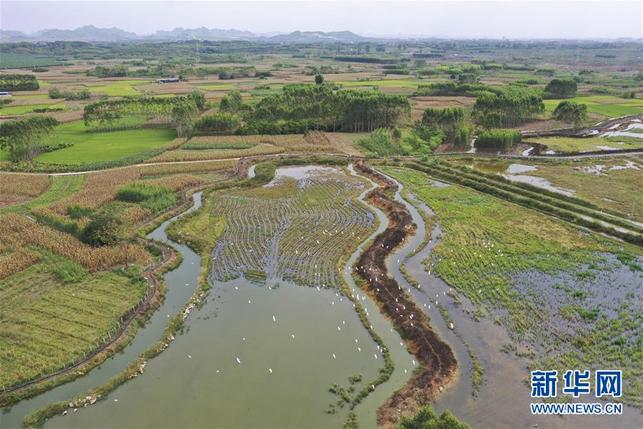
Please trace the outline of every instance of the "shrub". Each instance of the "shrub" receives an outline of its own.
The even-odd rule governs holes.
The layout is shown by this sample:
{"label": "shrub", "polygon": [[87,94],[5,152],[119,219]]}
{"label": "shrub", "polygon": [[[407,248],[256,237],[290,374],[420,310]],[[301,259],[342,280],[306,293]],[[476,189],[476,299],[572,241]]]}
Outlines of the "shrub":
{"label": "shrub", "polygon": [[233,133],[240,127],[241,123],[240,118],[234,114],[226,112],[220,112],[200,117],[194,124],[194,130],[199,133]]}
{"label": "shrub", "polygon": [[80,237],[83,242],[96,246],[109,245],[118,243],[123,238],[123,223],[110,211],[102,211],[95,215],[91,221],[83,230]]}
{"label": "shrub", "polygon": [[557,119],[565,122],[572,123],[577,126],[581,124],[586,120],[587,116],[587,105],[569,101],[561,101],[555,109],[553,113],[553,117]]}
{"label": "shrub", "polygon": [[0,74],[0,91],[20,91],[35,90],[39,89],[39,85],[35,75],[25,74]]}
{"label": "shrub", "polygon": [[521,141],[521,135],[519,131],[508,129],[489,129],[481,132],[478,136],[475,144],[477,148],[486,149],[492,149],[504,151],[509,151],[513,145]]}
{"label": "shrub", "polygon": [[139,182],[125,186],[117,192],[117,199],[121,201],[139,203],[142,207],[146,208],[155,213],[163,211],[177,204],[177,195],[169,189],[161,186],[152,186]]}
{"label": "shrub", "polygon": [[569,98],[575,96],[577,91],[577,82],[572,79],[554,79],[549,82],[545,88],[545,95],[550,98]]}
{"label": "shrub", "polygon": [[81,281],[86,276],[87,272],[79,263],[72,261],[66,261],[55,264],[53,270],[55,274],[61,282],[66,283],[75,283]]}
{"label": "shrub", "polygon": [[394,142],[388,129],[377,129],[367,137],[359,140],[357,143],[370,153],[382,156],[386,156],[405,155],[404,151],[399,143]]}

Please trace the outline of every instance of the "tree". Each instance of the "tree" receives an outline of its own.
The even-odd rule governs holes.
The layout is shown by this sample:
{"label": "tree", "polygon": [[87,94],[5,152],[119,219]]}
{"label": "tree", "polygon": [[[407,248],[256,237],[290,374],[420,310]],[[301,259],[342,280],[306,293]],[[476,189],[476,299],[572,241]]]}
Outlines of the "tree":
{"label": "tree", "polygon": [[197,114],[196,104],[180,103],[174,106],[171,113],[172,123],[176,130],[178,137],[186,137],[191,136],[193,124]]}
{"label": "tree", "polygon": [[398,429],[470,429],[470,427],[465,423],[456,418],[453,414],[448,411],[443,412],[439,417],[437,415],[431,406],[428,405],[421,408],[416,415],[410,418],[408,417],[403,417],[398,425]]}
{"label": "tree", "polygon": [[549,82],[545,88],[545,95],[550,98],[566,98],[575,97],[577,90],[577,84],[575,80],[571,79],[554,79]]}
{"label": "tree", "polygon": [[237,115],[225,112],[220,112],[208,115],[201,116],[194,124],[194,128],[197,132],[208,133],[232,133],[238,129],[241,124],[240,118]]}
{"label": "tree", "polygon": [[535,115],[544,112],[544,104],[541,97],[531,89],[511,86],[503,88],[500,92],[496,93],[484,92],[478,96],[473,108],[472,115],[476,122],[484,127],[489,128],[512,127],[520,124],[531,118]]}
{"label": "tree", "polygon": [[57,120],[51,117],[45,116],[36,116],[23,119],[5,122],[0,124],[0,149],[6,150],[9,154],[10,160],[16,162],[32,159],[43,150],[42,141],[58,124]]}
{"label": "tree", "polygon": [[324,80],[324,79],[323,75],[319,74],[316,74],[315,77],[315,82],[318,86],[319,85],[323,84]]}
{"label": "tree", "polygon": [[205,107],[206,102],[205,95],[200,91],[196,90],[190,93],[190,95],[194,101],[196,106],[199,110],[203,110]]}
{"label": "tree", "polygon": [[503,151],[508,152],[515,143],[520,143],[522,136],[519,131],[511,129],[489,129],[481,132],[478,136],[475,143],[476,148]]}
{"label": "tree", "polygon": [[444,142],[450,144],[455,142],[458,129],[462,127],[464,122],[464,110],[461,108],[454,107],[452,108],[427,108],[423,114],[422,123],[425,126],[442,130],[445,136]]}
{"label": "tree", "polygon": [[230,112],[237,112],[241,109],[242,103],[242,99],[241,94],[238,90],[234,90],[227,93],[222,99],[220,103],[220,110]]}
{"label": "tree", "polygon": [[571,123],[575,126],[581,125],[587,118],[587,105],[570,101],[561,101],[555,109],[553,113],[553,117],[564,122]]}

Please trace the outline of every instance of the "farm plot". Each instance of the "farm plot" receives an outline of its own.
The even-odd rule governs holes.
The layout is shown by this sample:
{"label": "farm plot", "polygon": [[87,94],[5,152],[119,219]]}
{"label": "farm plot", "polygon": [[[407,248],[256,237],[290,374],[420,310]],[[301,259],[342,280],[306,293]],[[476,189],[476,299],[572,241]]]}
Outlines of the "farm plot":
{"label": "farm plot", "polygon": [[[459,186],[433,187],[425,174],[398,168],[383,168],[386,172],[400,180],[407,188],[434,210],[444,232],[430,260],[425,261],[426,269],[436,273],[471,302],[462,303],[474,318],[489,317],[508,328],[514,342],[504,351],[530,350],[527,356],[533,363],[547,361],[553,369],[571,362],[573,367],[619,367],[636,379],[635,373],[641,366],[641,356],[635,352],[639,346],[639,334],[631,328],[643,318],[641,308],[634,305],[624,308],[622,300],[611,298],[604,285],[615,286],[623,296],[630,296],[626,301],[640,302],[642,291],[621,285],[641,284],[641,249],[577,230],[560,221],[545,217],[529,210]],[[641,386],[631,385],[625,395],[628,403],[641,405]],[[569,290],[568,296],[555,307],[543,302],[555,293],[560,296],[565,290]],[[539,289],[545,283],[551,287],[550,293]]]}
{"label": "farm plot", "polygon": [[338,271],[339,261],[351,251],[374,227],[374,215],[355,199],[366,187],[360,179],[348,176],[334,169],[325,169],[321,172],[300,178],[282,177],[265,187],[217,195],[211,214],[225,220],[225,230],[221,239],[216,243],[212,257],[211,279],[221,281],[232,279],[243,275],[251,280],[284,279],[300,284],[323,287],[338,287],[340,281]]}
{"label": "farm plot", "polygon": [[199,150],[189,149],[183,150],[183,149],[168,151],[145,161],[151,163],[158,162],[181,161],[194,161],[205,160],[228,159],[250,156],[274,154],[285,152],[283,148],[271,144],[263,143],[244,149],[209,149]]}
{"label": "farm plot", "polygon": [[638,149],[643,148],[643,139],[632,138],[612,137],[607,138],[599,137],[580,138],[566,137],[538,137],[524,140],[527,143],[538,143],[546,145],[548,149],[557,152],[582,152],[606,150]]}
{"label": "farm plot", "polygon": [[146,287],[145,283],[114,272],[103,272],[93,276],[87,276],[83,269],[67,259],[55,256],[47,252],[42,252],[42,262],[0,281],[0,386],[10,386],[56,370],[94,350],[118,327],[119,319],[129,310],[135,307],[145,293]]}
{"label": "farm plot", "polygon": [[49,177],[42,175],[14,174],[6,174],[0,173],[0,208],[21,202],[39,195],[46,191],[50,184]]}
{"label": "farm plot", "polygon": [[88,89],[93,93],[103,94],[112,97],[134,96],[139,94],[139,92],[135,87],[138,85],[143,85],[149,83],[149,81],[135,80],[123,80],[121,81],[113,81],[95,84],[87,84]]}
{"label": "farm plot", "polygon": [[111,161],[125,158],[160,149],[165,145],[170,143],[176,136],[173,130],[166,129],[148,128],[101,132],[89,131],[81,121],[76,121],[58,126],[52,135],[46,139],[45,144],[51,145],[66,144],[71,144],[71,146],[51,152],[44,153],[36,157],[37,161],[50,164],[73,165],[89,164],[104,161]]}
{"label": "farm plot", "polygon": [[643,195],[640,191],[640,187],[643,182],[643,157],[623,157],[592,159],[583,159],[552,162],[531,162],[522,161],[518,164],[507,161],[489,160],[455,160],[450,162],[467,166],[486,173],[493,173],[503,175],[510,178],[518,173],[522,180],[535,179],[528,182],[540,187],[545,179],[545,185],[550,185],[556,188],[568,190],[577,197],[590,202],[602,209],[610,210],[632,220],[643,222]]}
{"label": "farm plot", "polygon": [[[595,95],[595,96],[576,97],[568,100],[587,105],[587,109],[589,113],[593,113],[612,118],[630,115],[643,114],[643,100],[637,99],[626,99],[614,96]],[[557,99],[544,100],[546,111],[552,112],[560,102],[565,100]]]}

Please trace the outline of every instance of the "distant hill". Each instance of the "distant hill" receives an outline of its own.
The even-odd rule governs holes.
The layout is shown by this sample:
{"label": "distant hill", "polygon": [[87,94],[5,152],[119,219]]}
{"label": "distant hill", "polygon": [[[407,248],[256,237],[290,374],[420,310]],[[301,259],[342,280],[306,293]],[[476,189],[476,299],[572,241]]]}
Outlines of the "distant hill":
{"label": "distant hill", "polygon": [[289,34],[277,35],[270,38],[270,41],[276,42],[293,43],[330,43],[334,42],[353,43],[368,40],[367,38],[358,35],[349,31],[325,32],[296,31]]}
{"label": "distant hill", "polygon": [[138,37],[135,33],[129,32],[116,28],[99,28],[92,25],[88,25],[71,30],[47,29],[38,32],[28,36],[28,39],[33,39],[45,41],[95,41],[100,42],[133,40]]}
{"label": "distant hill", "polygon": [[190,40],[194,39],[201,40],[210,40],[214,41],[221,40],[250,40],[255,39],[259,36],[251,32],[233,29],[209,29],[205,27],[199,27],[201,28],[190,29],[178,28],[168,31],[158,31],[151,35],[141,37],[142,39],[161,40]]}
{"label": "distant hill", "polygon": [[372,39],[365,38],[349,31],[326,32],[304,31],[297,31],[287,34],[281,34],[270,37],[246,31],[231,29],[211,29],[204,27],[190,29],[178,28],[171,30],[161,30],[149,35],[140,35],[117,28],[99,28],[92,25],[88,25],[71,30],[48,29],[29,34],[17,31],[0,30],[0,42],[40,41],[48,42],[59,41],[108,42],[141,41],[163,41],[200,40],[220,41],[237,40],[260,41],[279,43],[330,43],[334,42],[353,43]]}

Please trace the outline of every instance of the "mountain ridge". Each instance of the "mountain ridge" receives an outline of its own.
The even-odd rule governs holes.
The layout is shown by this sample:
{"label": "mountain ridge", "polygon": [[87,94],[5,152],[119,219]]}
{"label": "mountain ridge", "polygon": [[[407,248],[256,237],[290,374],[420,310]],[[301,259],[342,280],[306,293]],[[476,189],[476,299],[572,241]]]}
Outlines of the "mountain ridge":
{"label": "mountain ridge", "polygon": [[222,41],[259,41],[281,43],[331,43],[335,42],[354,43],[375,39],[358,35],[348,30],[327,32],[319,31],[296,31],[289,33],[268,36],[243,30],[210,28],[205,27],[189,28],[178,27],[171,30],[159,30],[149,35],[141,35],[115,27],[107,28],[102,28],[91,25],[87,25],[73,29],[46,29],[30,33],[8,30],[0,30],[0,42],[21,42],[25,41],[34,42],[72,41],[89,42],[116,42],[139,41],[183,41],[187,40]]}

